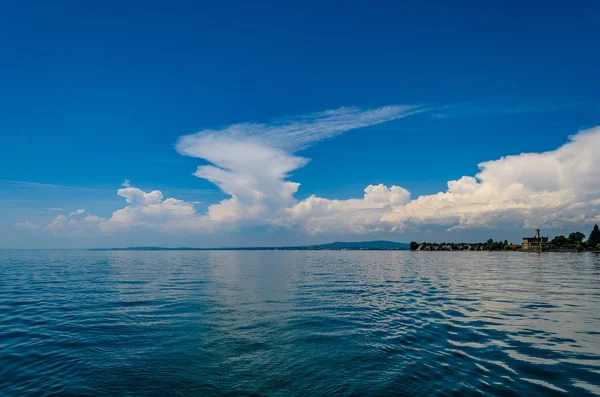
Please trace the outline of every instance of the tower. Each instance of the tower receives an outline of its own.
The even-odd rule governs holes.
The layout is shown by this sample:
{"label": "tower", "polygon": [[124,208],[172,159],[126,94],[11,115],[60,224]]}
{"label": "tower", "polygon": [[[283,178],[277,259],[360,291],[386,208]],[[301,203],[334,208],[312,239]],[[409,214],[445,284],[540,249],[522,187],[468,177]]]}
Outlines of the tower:
{"label": "tower", "polygon": [[535,236],[536,238],[540,238],[540,229],[536,229],[536,233]]}

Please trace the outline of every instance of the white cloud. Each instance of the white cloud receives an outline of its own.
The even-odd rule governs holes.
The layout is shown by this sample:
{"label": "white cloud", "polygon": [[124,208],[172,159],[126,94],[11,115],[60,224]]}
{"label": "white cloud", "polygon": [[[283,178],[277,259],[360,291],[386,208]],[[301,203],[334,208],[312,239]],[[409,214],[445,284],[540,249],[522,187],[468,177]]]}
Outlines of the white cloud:
{"label": "white cloud", "polygon": [[14,228],[18,230],[27,231],[34,231],[39,229],[39,226],[35,224],[30,221],[26,221],[24,222],[20,222],[14,225]]}
{"label": "white cloud", "polygon": [[69,226],[69,221],[67,216],[63,214],[59,214],[49,225],[48,224],[44,230],[49,231],[53,233],[57,233],[65,229]]}
{"label": "white cloud", "polygon": [[209,206],[207,216],[211,222],[222,223],[251,220],[277,224],[284,223],[285,208],[292,206],[297,202],[294,196],[300,184],[286,180],[293,170],[303,167],[309,160],[292,154],[318,141],[330,138],[350,130],[378,124],[397,119],[422,111],[422,109],[412,106],[388,106],[380,108],[367,110],[355,108],[343,108],[292,118],[277,120],[269,124],[256,124],[248,123],[232,125],[222,130],[204,130],[194,134],[181,137],[177,143],[176,149],[180,154],[204,159],[214,165],[199,166],[194,175],[208,180],[216,185],[225,193],[231,197],[216,204]]}
{"label": "white cloud", "polygon": [[364,191],[363,199],[333,200],[317,197],[313,195],[306,199],[287,209],[286,212],[292,225],[299,225],[311,233],[362,233],[392,230],[392,226],[381,221],[381,216],[394,207],[406,204],[410,199],[410,193],[404,188],[397,186],[387,187],[382,184],[374,186],[370,184]]}
{"label": "white cloud", "polygon": [[354,107],[342,108],[293,117],[273,120],[270,124],[246,123],[235,124],[220,130],[207,129],[194,134],[181,137],[176,148],[179,153],[189,156],[205,158],[205,154],[210,157],[209,161],[217,157],[201,148],[205,143],[218,141],[249,142],[258,143],[292,152],[302,149],[316,142],[336,136],[348,131],[403,118],[413,114],[424,112],[425,108],[409,105],[402,105],[398,106],[387,106],[379,108],[366,110]]}
{"label": "white cloud", "polygon": [[103,219],[98,217],[95,215],[85,215],[85,210],[81,209],[68,213],[67,215],[63,214],[58,215],[51,223],[44,228],[44,230],[57,235],[72,235],[95,230],[95,229]]}
{"label": "white cloud", "polygon": [[396,225],[438,223],[454,228],[490,227],[502,224],[519,225],[530,228],[536,226],[560,227],[569,224],[593,223],[599,220],[600,206],[594,200],[600,198],[600,126],[571,137],[569,142],[556,150],[543,153],[525,153],[479,164],[480,172],[474,177],[463,177],[458,180],[448,182],[448,191],[420,197],[402,206],[397,206],[382,216],[381,220]]}
{"label": "white cloud", "polygon": [[125,199],[128,205],[114,212],[111,218],[107,219],[86,217],[85,219],[91,221],[97,221],[101,231],[109,232],[137,227],[146,227],[168,231],[173,230],[201,230],[208,231],[208,225],[203,225],[205,218],[197,214],[194,207],[194,203],[172,198],[164,199],[162,192],[157,190],[146,192],[134,187],[126,187],[118,190],[117,194]]}

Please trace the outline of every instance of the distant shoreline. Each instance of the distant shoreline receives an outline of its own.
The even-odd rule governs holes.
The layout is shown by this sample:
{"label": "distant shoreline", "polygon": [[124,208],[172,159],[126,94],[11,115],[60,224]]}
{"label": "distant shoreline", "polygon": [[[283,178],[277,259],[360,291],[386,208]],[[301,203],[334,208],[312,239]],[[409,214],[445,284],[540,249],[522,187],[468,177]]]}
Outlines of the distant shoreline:
{"label": "distant shoreline", "polygon": [[89,249],[96,251],[116,251],[120,250],[135,251],[168,251],[172,250],[201,251],[214,251],[219,250],[224,251],[243,250],[247,251],[252,250],[256,251],[275,250],[397,250],[410,250],[410,244],[383,240],[378,241],[346,242],[336,242],[324,244],[297,246],[282,246],[276,247],[272,246],[254,247],[230,247],[208,248],[181,247],[175,248],[148,246],[117,248],[105,248]]}
{"label": "distant shoreline", "polygon": [[158,248],[148,249],[131,247],[133,248],[90,248],[84,250],[91,251],[411,251],[407,248],[315,248],[293,247],[243,247],[221,248]]}
{"label": "distant shoreline", "polygon": [[[126,247],[124,248],[0,248],[0,252],[3,251],[93,251],[97,252],[118,251],[146,251],[150,252],[159,251],[398,251],[446,253],[449,252],[504,252],[527,253],[539,253],[539,251],[512,250],[506,251],[490,251],[486,250],[482,251],[466,250],[423,250],[419,251],[401,248],[396,249],[384,248],[315,248],[293,247],[239,247],[207,248],[194,248],[184,247],[180,248],[158,247],[150,248]],[[591,253],[600,254],[600,250],[563,251],[559,250],[544,250],[543,253]]]}
{"label": "distant shoreline", "polygon": [[[491,252],[529,253],[541,253],[539,251],[523,250],[494,251],[484,250],[479,251],[471,250],[424,250],[418,251],[405,248],[320,248],[298,247],[240,247],[204,248],[189,248],[185,247],[181,248],[155,247],[151,248],[133,247],[125,248],[98,248],[78,249],[88,251],[402,251],[419,252],[436,253],[459,252],[472,252],[476,253]],[[600,250],[583,250],[579,251],[573,250],[544,250],[542,253],[600,253]],[[60,249],[64,251],[69,249]]]}

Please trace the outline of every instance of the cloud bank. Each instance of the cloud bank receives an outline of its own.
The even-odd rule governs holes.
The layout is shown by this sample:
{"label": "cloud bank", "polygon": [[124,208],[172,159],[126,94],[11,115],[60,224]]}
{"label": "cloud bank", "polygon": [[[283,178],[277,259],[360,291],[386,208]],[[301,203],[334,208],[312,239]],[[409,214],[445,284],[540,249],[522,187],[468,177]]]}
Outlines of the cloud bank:
{"label": "cloud bank", "polygon": [[[514,227],[560,227],[571,224],[600,223],[600,127],[578,133],[571,137],[568,143],[553,151],[542,153],[525,153],[479,164],[480,172],[473,176],[464,176],[457,180],[449,181],[447,191],[429,195],[424,195],[411,200],[408,192],[400,187],[368,186],[363,199],[349,200],[329,200],[312,196],[287,210],[297,223],[313,234],[329,230],[358,232],[381,231],[394,231],[427,227],[432,225],[443,226],[450,230],[473,228]],[[373,190],[379,192],[376,201],[371,198]]]}
{"label": "cloud bank", "polygon": [[106,233],[137,227],[166,231],[205,232],[240,228],[246,225],[263,225],[296,229],[312,234],[335,233],[339,234],[420,230],[433,226],[453,230],[474,228],[513,227],[561,227],[566,225],[600,222],[600,127],[582,131],[570,137],[567,143],[555,150],[541,153],[523,153],[481,163],[477,175],[465,176],[448,182],[446,191],[412,198],[410,192],[403,187],[375,184],[367,186],[362,197],[344,200],[333,200],[313,195],[300,201],[294,197],[300,185],[292,180],[292,172],[306,165],[309,160],[295,154],[304,148],[348,131],[403,118],[425,110],[419,106],[389,106],[375,109],[344,108],[273,121],[266,124],[245,123],[232,125],[222,129],[211,129],[180,137],[175,147],[180,154],[205,160],[208,164],[197,167],[193,175],[211,182],[230,197],[209,206],[205,213],[198,213],[193,202],[164,197],[161,191],[144,192],[125,181],[116,194],[124,198],[126,205],[107,218],[87,214],[82,210],[60,215],[45,229],[52,232],[70,230],[79,232],[90,225]]}

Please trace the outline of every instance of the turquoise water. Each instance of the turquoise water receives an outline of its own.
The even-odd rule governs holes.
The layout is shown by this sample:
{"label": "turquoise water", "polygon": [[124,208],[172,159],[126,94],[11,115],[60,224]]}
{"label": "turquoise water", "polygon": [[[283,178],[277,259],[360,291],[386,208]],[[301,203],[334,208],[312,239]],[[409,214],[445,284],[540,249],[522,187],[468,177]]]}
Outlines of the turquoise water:
{"label": "turquoise water", "polygon": [[92,252],[80,251],[0,251],[0,396],[57,395],[163,396],[254,395],[277,396],[335,395],[408,395],[412,396],[495,395],[600,395],[600,255],[456,252],[440,253],[415,252],[235,251]]}

